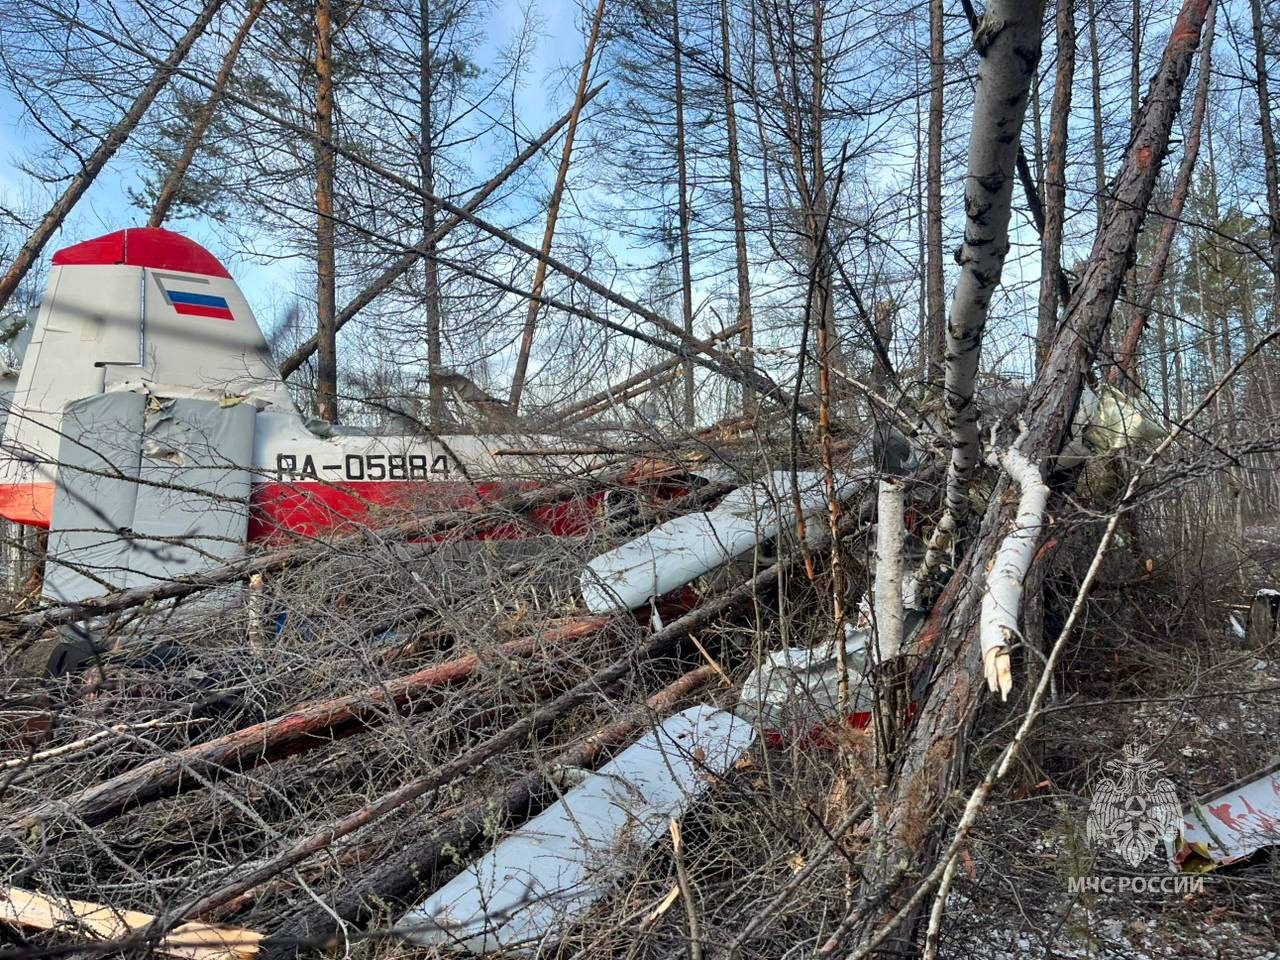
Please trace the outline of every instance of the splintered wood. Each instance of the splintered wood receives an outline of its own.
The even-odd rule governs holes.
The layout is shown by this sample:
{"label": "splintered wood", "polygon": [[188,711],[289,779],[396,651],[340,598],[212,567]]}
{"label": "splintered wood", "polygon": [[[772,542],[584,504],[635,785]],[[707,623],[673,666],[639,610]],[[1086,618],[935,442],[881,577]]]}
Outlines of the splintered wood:
{"label": "splintered wood", "polygon": [[[149,914],[73,899],[54,899],[39,893],[14,887],[0,887],[0,921],[24,928],[38,930],[64,929],[74,934],[108,942],[124,940],[142,935],[155,918]],[[249,960],[257,955],[263,935],[255,931],[197,923],[188,923],[178,927],[154,945],[158,953],[184,960]]]}

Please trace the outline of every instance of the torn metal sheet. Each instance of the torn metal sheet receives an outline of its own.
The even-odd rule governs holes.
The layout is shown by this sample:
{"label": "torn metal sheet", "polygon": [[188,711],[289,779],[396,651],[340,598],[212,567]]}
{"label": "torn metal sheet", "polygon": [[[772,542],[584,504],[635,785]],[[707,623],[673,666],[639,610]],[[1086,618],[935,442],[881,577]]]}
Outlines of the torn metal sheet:
{"label": "torn metal sheet", "polygon": [[[788,648],[771,654],[743,683],[736,712],[769,734],[787,740],[800,739],[837,716],[839,704],[839,670],[838,649],[833,641],[811,648]],[[846,627],[845,656],[849,677],[849,700],[847,711],[854,726],[866,723],[874,702],[874,692],[867,678],[869,671],[869,630]]]}
{"label": "torn metal sheet", "polygon": [[[581,576],[580,587],[587,609],[597,613],[639,609],[655,598],[679,588],[769,540],[795,523],[794,489],[799,491],[800,511],[808,517],[827,507],[823,473],[811,471],[799,473],[794,487],[790,472],[777,470],[756,483],[731,490],[714,510],[675,518],[638,537],[591,560]],[[844,475],[837,479],[837,496],[845,500],[863,489],[866,478]]]}
{"label": "torn metal sheet", "polygon": [[423,946],[446,945],[480,954],[500,949],[526,955],[536,953],[541,942],[554,938],[607,893],[614,882],[638,866],[648,847],[664,833],[671,818],[678,817],[749,749],[757,736],[752,726],[730,713],[704,705],[675,714],[595,772],[589,773],[559,801],[513,833],[425,901],[407,913],[394,928],[400,936]]}
{"label": "torn metal sheet", "polygon": [[1073,467],[1090,458],[1101,457],[1122,450],[1145,451],[1152,449],[1164,439],[1166,432],[1155,415],[1113,386],[1105,384],[1099,393],[1085,387],[1073,423],[1071,438],[1058,459],[1059,467]]}
{"label": "torn metal sheet", "polygon": [[1205,872],[1246,858],[1265,847],[1280,844],[1280,761],[1194,802],[1182,813],[1182,828],[1172,844],[1171,861],[1183,872]]}

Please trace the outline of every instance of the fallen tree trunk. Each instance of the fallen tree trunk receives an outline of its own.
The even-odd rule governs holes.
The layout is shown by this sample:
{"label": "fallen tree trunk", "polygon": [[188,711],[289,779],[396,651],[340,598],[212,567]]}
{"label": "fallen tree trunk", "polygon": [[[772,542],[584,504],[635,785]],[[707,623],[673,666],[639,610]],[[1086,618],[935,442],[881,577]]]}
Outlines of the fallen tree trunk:
{"label": "fallen tree trunk", "polygon": [[[408,714],[437,702],[442,691],[470,678],[483,661],[473,653],[340,698],[304,705],[271,719],[158,758],[67,797],[45,801],[18,814],[3,826],[7,832],[23,835],[67,816],[96,827],[138,806],[206,784],[280,758],[311,750],[385,721],[393,713]],[[541,644],[555,644],[601,634],[615,619],[603,617],[586,617],[536,636],[509,641],[498,649],[503,656],[524,656],[534,651]]]}
{"label": "fallen tree trunk", "polygon": [[551,772],[537,771],[517,779],[496,798],[486,797],[471,804],[452,822],[381,861],[365,874],[345,881],[332,897],[290,912],[282,924],[271,931],[263,946],[263,960],[288,960],[304,947],[328,948],[343,924],[363,924],[389,909],[395,912],[407,909],[437,886],[436,877],[442,870],[455,864],[460,853],[473,847],[495,822],[505,827],[524,820],[558,797],[554,782],[554,768],[587,768],[595,766],[604,750],[620,745],[636,736],[649,720],[648,712],[661,716],[718,675],[712,666],[700,667],[683,675],[646,700],[647,714],[622,718],[602,728],[577,745],[560,752],[548,764]]}
{"label": "fallen tree trunk", "polygon": [[[238,868],[235,878],[182,904],[167,915],[165,930],[185,917],[201,916],[304,861],[344,837],[384,817],[412,801],[472,773],[504,751],[542,735],[564,717],[646,663],[671,652],[687,637],[723,616],[774,590],[780,578],[800,560],[800,551],[796,551],[737,586],[714,597],[651,635],[647,641],[495,734],[427,774],[407,782],[357,810],[290,844],[286,849],[252,869]],[[862,510],[844,519],[840,535],[850,534],[864,523]]]}
{"label": "fallen tree trunk", "polygon": [[[938,810],[965,772],[965,746],[978,715],[982,686],[982,653],[976,630],[989,565],[1014,514],[1012,483],[1002,477],[991,498],[975,542],[932,611],[917,641],[917,651],[932,663],[932,675],[915,724],[899,758],[897,771],[874,827],[857,904],[818,953],[830,957],[855,935],[860,945],[850,956],[863,957],[888,946],[891,929],[881,921],[898,913],[912,898],[914,877],[926,875],[940,838]],[[1210,0],[1185,0],[1112,188],[1103,223],[1045,365],[1034,383],[1022,420],[1029,426],[1021,448],[1033,463],[1052,464],[1068,438],[1086,375],[1096,358],[1156,182]],[[920,912],[905,917],[892,946],[913,952]]]}

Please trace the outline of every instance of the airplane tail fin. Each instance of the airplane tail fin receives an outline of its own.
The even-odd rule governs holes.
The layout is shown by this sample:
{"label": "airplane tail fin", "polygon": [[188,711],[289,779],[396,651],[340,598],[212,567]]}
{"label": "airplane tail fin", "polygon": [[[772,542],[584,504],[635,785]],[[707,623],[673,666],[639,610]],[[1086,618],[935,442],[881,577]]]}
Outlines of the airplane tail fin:
{"label": "airplane tail fin", "polygon": [[63,249],[55,254],[44,300],[40,307],[10,403],[0,456],[0,514],[21,523],[49,524],[65,408],[72,402],[106,392],[129,389],[206,399],[238,398],[259,407],[290,411],[295,410],[253,312],[227,269],[205,248],[178,233],[158,228],[130,228]]}

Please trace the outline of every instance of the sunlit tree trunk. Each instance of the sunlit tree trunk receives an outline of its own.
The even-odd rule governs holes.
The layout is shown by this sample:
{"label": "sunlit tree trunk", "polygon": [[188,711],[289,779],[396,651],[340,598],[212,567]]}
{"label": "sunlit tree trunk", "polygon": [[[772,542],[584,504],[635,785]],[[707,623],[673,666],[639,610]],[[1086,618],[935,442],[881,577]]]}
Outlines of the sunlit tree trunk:
{"label": "sunlit tree trunk", "polygon": [[1098,16],[1096,0],[1087,0],[1086,12],[1088,23],[1091,65],[1092,129],[1092,143],[1097,216],[1098,224],[1102,223],[1106,202],[1105,159],[1104,153],[1101,87],[1101,55],[1099,46],[1097,26]]}
{"label": "sunlit tree trunk", "polygon": [[981,59],[965,181],[966,221],[963,244],[957,254],[961,269],[953,296],[947,328],[944,411],[952,451],[946,478],[944,514],[931,537],[924,562],[907,594],[920,600],[927,595],[926,582],[940,566],[959,526],[971,512],[970,488],[980,457],[977,408],[974,402],[975,382],[990,302],[999,283],[1009,244],[1008,230],[1016,159],[1028,98],[1040,51],[1040,3],[1021,4],[1010,1],[989,6],[973,42]]}
{"label": "sunlit tree trunk", "polygon": [[[736,280],[737,284],[737,321],[740,328],[740,343],[743,364],[754,364],[754,335],[744,202],[731,56],[729,6],[728,0],[720,0],[721,61],[726,127],[727,150],[733,219]],[[743,412],[749,414],[755,410],[755,393],[749,385],[743,385]]]}
{"label": "sunlit tree trunk", "polygon": [[316,0],[314,12],[315,24],[315,70],[316,76],[315,121],[316,142],[315,147],[316,181],[315,185],[317,280],[316,292],[318,355],[316,382],[316,411],[319,418],[332,422],[338,419],[336,331],[336,275],[335,252],[334,189],[336,157],[333,147],[333,73],[332,50],[333,28],[331,0]]}
{"label": "sunlit tree trunk", "polygon": [[1210,5],[1204,29],[1206,39],[1202,44],[1198,67],[1199,75],[1187,134],[1167,213],[1161,224],[1160,231],[1145,280],[1141,287],[1137,308],[1125,334],[1117,355],[1117,364],[1111,375],[1112,382],[1118,382],[1122,376],[1137,384],[1137,349],[1148,323],[1153,303],[1161,287],[1191,183],[1199,152],[1201,132],[1206,110],[1212,62],[1212,45],[1217,3]]}
{"label": "sunlit tree trunk", "polygon": [[[690,226],[688,172],[685,132],[685,106],[682,62],[683,58],[679,0],[673,0],[672,13],[677,175],[681,297],[683,329],[688,338],[693,336],[693,314],[690,240],[689,235]],[[694,364],[689,361],[684,364],[682,381],[683,389],[683,419],[686,427],[693,427],[695,420],[694,393]]]}
{"label": "sunlit tree trunk", "polygon": [[942,194],[941,181],[942,177],[943,101],[945,72],[944,45],[943,0],[929,0],[930,50],[930,94],[927,129],[926,206],[926,296],[927,310],[925,378],[930,385],[942,380],[943,353],[946,337],[945,303],[943,285]]}
{"label": "sunlit tree trunk", "polygon": [[1076,53],[1076,32],[1074,18],[1074,0],[1058,0],[1056,15],[1057,64],[1051,110],[1044,190],[1045,225],[1042,237],[1039,306],[1036,343],[1037,366],[1043,362],[1055,333],[1059,306],[1059,293],[1056,279],[1061,268],[1061,253],[1066,210],[1066,187],[1068,138]]}
{"label": "sunlit tree trunk", "polygon": [[[572,156],[579,116],[587,95],[587,87],[594,59],[594,50],[599,37],[601,24],[605,8],[605,0],[598,0],[589,32],[556,178],[548,206],[547,218],[542,239],[541,252],[544,258],[550,254]],[[512,413],[518,413],[526,382],[528,366],[531,356],[547,266],[545,259],[539,259],[535,267],[535,275],[511,386],[509,405]]]}
{"label": "sunlit tree trunk", "polygon": [[[435,258],[436,245],[430,238],[434,236],[437,226],[436,204],[425,198],[422,205],[422,225],[424,236],[428,238],[423,264],[424,268],[424,305],[428,376],[428,424],[434,429],[442,428],[444,420],[444,390],[440,380],[443,364],[441,320],[441,294],[438,262]],[[434,162],[434,132],[433,99],[435,90],[434,65],[430,23],[430,0],[419,0],[420,44],[418,60],[419,70],[419,125],[418,156],[420,182],[425,194],[435,193]]]}
{"label": "sunlit tree trunk", "polygon": [[[1266,43],[1263,31],[1263,16],[1261,0],[1250,0],[1252,30],[1254,53],[1254,72],[1253,79],[1258,103],[1266,184],[1270,251],[1273,279],[1271,291],[1271,323],[1280,323],[1280,178],[1274,129],[1272,121]],[[1270,381],[1270,359],[1263,357],[1263,365]],[[1268,388],[1273,388],[1275,383],[1269,383]]]}

